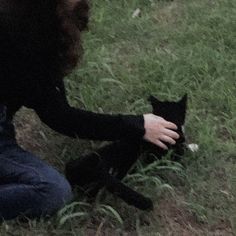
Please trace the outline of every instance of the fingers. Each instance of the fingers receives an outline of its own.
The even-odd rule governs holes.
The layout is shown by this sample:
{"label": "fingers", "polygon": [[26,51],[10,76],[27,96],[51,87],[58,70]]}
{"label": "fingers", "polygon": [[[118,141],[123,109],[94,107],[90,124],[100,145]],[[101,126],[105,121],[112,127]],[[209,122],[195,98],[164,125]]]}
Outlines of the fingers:
{"label": "fingers", "polygon": [[161,148],[165,150],[168,150],[168,148],[164,143],[159,140],[156,140],[154,144],[155,144]]}
{"label": "fingers", "polygon": [[179,128],[174,123],[170,122],[159,116],[158,116],[151,114],[145,114],[144,117],[144,124],[145,132],[144,139],[155,144],[161,148],[165,149],[166,150],[168,149],[167,145],[169,144],[172,145],[177,144],[175,140],[179,138],[179,134],[175,131]]}
{"label": "fingers", "polygon": [[177,130],[178,128],[175,124],[171,122],[165,121],[164,126],[169,129]]}
{"label": "fingers", "polygon": [[172,145],[176,144],[176,141],[170,137],[165,135],[164,135],[160,137],[160,140],[170,144]]}
{"label": "fingers", "polygon": [[162,123],[162,125],[166,128],[174,130],[177,130],[178,129],[177,125],[162,118],[163,117],[158,117],[158,122]]}
{"label": "fingers", "polygon": [[165,135],[166,135],[174,139],[179,139],[180,135],[179,137],[179,134],[171,130],[167,129],[165,129]]}

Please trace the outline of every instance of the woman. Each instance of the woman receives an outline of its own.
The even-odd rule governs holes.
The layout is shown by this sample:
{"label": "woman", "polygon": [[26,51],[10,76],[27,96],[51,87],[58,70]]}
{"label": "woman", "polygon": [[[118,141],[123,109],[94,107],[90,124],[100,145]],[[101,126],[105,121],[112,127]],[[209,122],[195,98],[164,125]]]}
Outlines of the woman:
{"label": "woman", "polygon": [[80,38],[81,32],[87,28],[89,7],[86,0],[40,0],[36,1],[28,0],[0,0],[0,7],[0,91],[0,217],[6,220],[14,218],[22,214],[30,218],[51,215],[72,199],[71,187],[64,177],[51,167],[32,154],[19,147],[16,142],[12,119],[17,110],[22,106],[34,109],[42,121],[54,130],[71,137],[77,137],[98,140],[116,140],[142,138],[163,148],[168,149],[163,142],[174,144],[179,135],[173,131],[177,128],[174,124],[152,114],[136,115],[119,115],[98,114],[71,107],[67,101],[63,81],[63,77],[69,73],[77,64],[82,53]]}

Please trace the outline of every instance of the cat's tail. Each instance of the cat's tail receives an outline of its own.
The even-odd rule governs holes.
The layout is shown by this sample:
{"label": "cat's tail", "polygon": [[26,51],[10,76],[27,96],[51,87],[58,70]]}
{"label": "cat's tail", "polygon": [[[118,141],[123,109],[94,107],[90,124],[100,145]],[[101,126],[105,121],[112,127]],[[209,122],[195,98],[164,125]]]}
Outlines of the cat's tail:
{"label": "cat's tail", "polygon": [[127,203],[127,204],[132,205],[142,210],[153,210],[153,203],[151,199],[146,197],[139,193],[133,190],[114,177],[108,174],[104,180],[105,183],[104,183],[108,191],[112,193],[120,198]]}

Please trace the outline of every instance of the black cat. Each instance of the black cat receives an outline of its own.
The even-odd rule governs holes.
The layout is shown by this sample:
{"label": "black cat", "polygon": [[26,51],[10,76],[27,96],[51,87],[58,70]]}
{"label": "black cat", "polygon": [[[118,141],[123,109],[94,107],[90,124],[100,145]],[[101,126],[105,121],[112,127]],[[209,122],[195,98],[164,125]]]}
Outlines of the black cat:
{"label": "black cat", "polygon": [[[179,161],[183,155],[184,154],[185,146],[184,126],[187,107],[187,94],[185,94],[180,100],[176,102],[170,101],[161,101],[154,97],[155,96],[150,96],[148,100],[151,104],[153,109],[153,114],[157,115],[161,117],[162,117],[168,121],[170,121],[177,125],[178,129],[177,130],[178,135],[179,133],[180,138],[177,140],[175,145],[172,145],[165,143],[168,147],[168,148],[172,150],[171,159],[174,161]],[[161,148],[153,144],[146,142],[144,142],[142,146],[142,152],[146,151],[155,155],[149,155],[145,161],[146,163],[150,163],[157,159],[161,159],[162,156],[166,155],[168,151]]]}
{"label": "black cat", "polygon": [[[68,180],[72,186],[77,186],[84,190],[88,195],[94,197],[101,188],[104,187],[110,192],[121,198],[127,203],[143,210],[148,210],[153,209],[153,202],[148,198],[126,186],[121,181],[126,175],[138,158],[140,151],[149,151],[153,153],[156,158],[160,158],[168,152],[152,144],[139,139],[136,140],[124,140],[117,142],[115,142],[100,149],[95,153],[70,161],[66,164],[65,173]],[[175,145],[167,146],[174,151],[172,153],[173,160],[179,160],[184,152],[184,144],[185,140],[182,128],[184,124],[186,111],[187,95],[185,95],[179,102],[172,102],[166,101],[162,102],[152,96],[149,99],[153,108],[153,113],[166,119],[174,123],[178,126],[178,132],[180,136]],[[149,163],[155,160],[155,158],[145,160]]]}

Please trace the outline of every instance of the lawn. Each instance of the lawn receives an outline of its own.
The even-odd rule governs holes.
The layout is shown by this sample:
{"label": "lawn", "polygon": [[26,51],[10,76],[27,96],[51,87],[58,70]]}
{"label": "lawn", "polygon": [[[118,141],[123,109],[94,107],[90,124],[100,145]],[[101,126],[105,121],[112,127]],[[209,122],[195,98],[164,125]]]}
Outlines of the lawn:
{"label": "lawn", "polygon": [[[136,173],[128,175],[125,180],[127,184],[151,197],[155,205],[153,212],[143,212],[129,206],[105,192],[101,192],[95,203],[89,203],[83,195],[77,194],[76,201],[59,211],[57,215],[46,221],[30,221],[26,223],[15,221],[4,222],[0,227],[0,235],[164,235],[236,235],[236,33],[236,0],[176,0],[172,1],[142,0],[93,0],[92,4],[90,30],[83,36],[84,50],[84,57],[78,69],[65,80],[69,100],[71,105],[103,113],[128,113],[139,114],[151,112],[147,99],[151,93],[161,99],[178,100],[183,94],[188,93],[188,108],[185,131],[188,143],[198,143],[199,151],[195,153],[188,152],[184,155],[182,164],[170,162],[166,156],[167,166],[162,166],[157,162],[149,166],[143,166],[138,163]],[[21,145],[39,155],[62,171],[65,162],[71,158],[75,158],[98,147],[101,143],[79,140],[73,140],[55,133],[40,123],[34,112],[24,109],[18,113],[15,123],[18,129],[18,139]]]}

